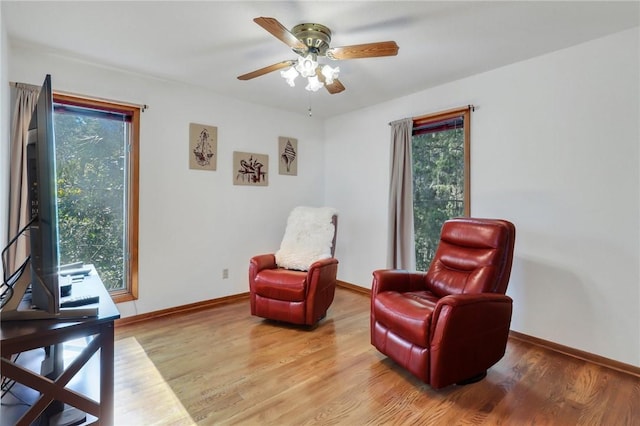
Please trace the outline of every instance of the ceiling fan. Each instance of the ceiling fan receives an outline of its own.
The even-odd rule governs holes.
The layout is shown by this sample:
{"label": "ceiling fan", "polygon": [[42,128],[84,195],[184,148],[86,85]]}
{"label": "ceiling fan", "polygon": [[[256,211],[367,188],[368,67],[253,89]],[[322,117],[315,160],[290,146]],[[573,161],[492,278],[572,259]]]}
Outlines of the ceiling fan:
{"label": "ceiling fan", "polygon": [[324,25],[313,23],[305,23],[297,25],[290,31],[274,18],[268,17],[258,17],[253,20],[267,31],[290,47],[299,57],[295,59],[282,61],[237,77],[240,80],[249,80],[280,69],[282,77],[286,79],[290,86],[295,86],[294,79],[299,75],[309,80],[306,89],[310,91],[316,91],[323,87],[331,94],[339,93],[346,89],[338,79],[339,67],[334,68],[324,64],[318,64],[317,58],[324,56],[333,60],[339,60],[391,56],[396,56],[399,48],[395,41],[388,41],[337,47],[330,47],[331,35],[331,30]]}

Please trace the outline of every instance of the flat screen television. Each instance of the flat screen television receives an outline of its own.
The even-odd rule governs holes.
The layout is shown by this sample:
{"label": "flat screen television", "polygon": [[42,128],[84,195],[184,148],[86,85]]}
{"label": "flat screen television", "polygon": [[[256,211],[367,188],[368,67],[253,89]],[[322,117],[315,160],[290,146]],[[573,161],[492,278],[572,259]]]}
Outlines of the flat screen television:
{"label": "flat screen television", "polygon": [[[28,129],[27,161],[28,198],[30,209],[31,225],[28,229],[30,248],[30,273],[31,303],[34,309],[35,315],[27,315],[24,319],[66,317],[60,308],[58,219],[57,212],[56,158],[53,111],[53,102],[51,76],[46,74]],[[77,424],[87,418],[83,413],[58,401],[53,401],[41,415],[39,424],[63,424],[51,419],[67,419],[72,421],[64,424]],[[53,380],[57,379],[64,370],[63,351],[62,343],[45,347],[45,356],[41,366],[41,374]],[[72,311],[67,317],[84,316],[86,312]]]}
{"label": "flat screen television", "polygon": [[36,106],[33,112],[28,129],[27,160],[27,171],[30,212],[33,222],[29,230],[29,236],[31,260],[31,280],[32,302],[35,308],[51,314],[58,314],[60,301],[59,281],[57,196],[56,179],[55,144],[53,121],[53,104],[51,76],[47,75],[41,88]]}
{"label": "flat screen television", "polygon": [[[28,260],[8,277],[5,270],[5,281],[11,289],[1,295],[0,320],[70,319],[98,316],[98,307],[61,307],[61,287],[71,291],[70,270],[66,267],[64,277],[66,285],[61,286],[60,280],[57,189],[56,156],[54,129],[54,115],[51,76],[47,75],[41,88],[38,99],[30,120],[26,150],[27,186],[30,221],[9,243],[2,252],[2,260],[4,265],[8,248],[24,235],[29,237],[30,252]],[[26,264],[30,265],[29,273],[24,275]],[[84,275],[87,268],[79,268],[78,272]],[[32,294],[26,295],[29,287]]]}

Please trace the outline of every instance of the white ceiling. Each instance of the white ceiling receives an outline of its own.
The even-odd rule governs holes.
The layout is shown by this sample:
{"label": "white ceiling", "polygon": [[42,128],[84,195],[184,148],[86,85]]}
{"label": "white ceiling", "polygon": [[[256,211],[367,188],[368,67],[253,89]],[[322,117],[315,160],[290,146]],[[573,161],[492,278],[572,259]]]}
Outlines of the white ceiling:
{"label": "white ceiling", "polygon": [[[221,94],[259,104],[305,113],[310,101],[315,116],[326,117],[354,110],[603,36],[640,25],[639,1],[612,2],[498,1],[367,1],[232,1],[161,1],[114,1],[32,2],[2,0],[2,16],[12,48],[24,46],[41,47],[63,55],[210,89]],[[400,48],[397,56],[339,61],[340,79],[347,90],[332,96],[323,90],[309,95],[300,82],[291,89],[277,72],[246,81],[237,80],[237,76],[296,56],[287,46],[252,21],[259,16],[274,17],[289,29],[302,22],[315,22],[328,26],[333,32],[331,47],[390,40],[395,40]]]}

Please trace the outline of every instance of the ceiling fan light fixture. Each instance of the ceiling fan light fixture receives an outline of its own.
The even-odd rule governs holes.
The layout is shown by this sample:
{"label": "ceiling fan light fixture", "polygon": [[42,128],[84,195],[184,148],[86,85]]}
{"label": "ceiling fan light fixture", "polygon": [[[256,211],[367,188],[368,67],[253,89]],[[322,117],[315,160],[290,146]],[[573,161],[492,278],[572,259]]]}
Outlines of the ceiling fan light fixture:
{"label": "ceiling fan light fixture", "polygon": [[397,55],[399,48],[395,41],[386,41],[336,47],[330,47],[332,32],[328,27],[315,23],[302,23],[289,30],[275,18],[269,17],[256,17],[254,22],[292,49],[297,56],[296,59],[282,61],[236,77],[243,81],[248,80],[279,70],[281,75],[292,88],[296,85],[294,81],[299,75],[309,80],[305,90],[316,91],[325,86],[329,94],[336,94],[344,91],[345,87],[338,79],[339,67],[334,68],[327,65],[318,65],[317,57],[324,57],[334,60],[339,60],[393,56]]}
{"label": "ceiling fan light fixture", "polygon": [[308,77],[308,83],[306,87],[304,88],[308,91],[312,91],[315,92],[319,90],[320,88],[324,87],[324,83],[320,82],[317,75],[313,75],[313,76]]}
{"label": "ceiling fan light fixture", "polygon": [[280,71],[281,76],[286,80],[290,87],[294,87],[295,85],[295,80],[299,74],[298,73],[294,67],[292,67],[294,66],[290,67],[286,70]]}
{"label": "ceiling fan light fixture", "polygon": [[307,56],[303,57],[301,56],[298,60],[298,62],[295,67],[302,77],[308,77],[315,76],[316,72],[316,69],[318,65],[317,60],[317,56],[310,52]]}
{"label": "ceiling fan light fixture", "polygon": [[332,68],[331,66],[327,65],[323,65],[321,71],[321,72],[325,79],[325,84],[329,84],[327,85],[333,84],[334,80],[338,78],[340,70],[340,68],[338,67]]}

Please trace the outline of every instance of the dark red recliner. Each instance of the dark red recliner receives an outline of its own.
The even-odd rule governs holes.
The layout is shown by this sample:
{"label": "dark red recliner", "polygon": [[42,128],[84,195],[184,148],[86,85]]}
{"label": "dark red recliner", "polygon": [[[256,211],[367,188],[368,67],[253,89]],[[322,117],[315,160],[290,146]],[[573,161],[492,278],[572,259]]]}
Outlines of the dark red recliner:
{"label": "dark red recliner", "polygon": [[[334,299],[337,278],[338,260],[334,257],[337,225],[337,213],[333,208],[319,207],[297,207],[290,214],[281,247],[276,253],[259,255],[250,259],[249,273],[250,305],[252,315],[273,320],[302,325],[312,326],[325,316]],[[304,240],[312,240],[317,247],[308,247]]]}
{"label": "dark red recliner", "polygon": [[437,251],[427,272],[411,272],[399,270],[374,270],[371,298],[371,342],[376,348],[424,382],[436,389],[453,384],[464,384],[483,379],[488,369],[502,358],[505,352],[510,326],[513,299],[505,295],[511,271],[515,238],[515,226],[509,221],[497,219],[457,218],[444,222]]}

